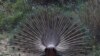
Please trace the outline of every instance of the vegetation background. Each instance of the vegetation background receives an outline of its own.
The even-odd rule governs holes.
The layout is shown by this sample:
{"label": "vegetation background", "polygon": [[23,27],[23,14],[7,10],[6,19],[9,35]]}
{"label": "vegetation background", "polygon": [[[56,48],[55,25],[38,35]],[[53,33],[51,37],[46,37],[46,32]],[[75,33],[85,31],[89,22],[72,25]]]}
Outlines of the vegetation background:
{"label": "vegetation background", "polygon": [[20,23],[21,22],[29,15],[31,14],[29,13],[33,13],[33,14],[47,7],[50,9],[55,10],[53,11],[58,10],[65,12],[63,13],[71,17],[77,19],[75,20],[80,20],[89,30],[89,31],[91,34],[89,40],[87,37],[86,40],[88,40],[89,46],[93,47],[89,49],[91,49],[92,50],[88,56],[100,56],[100,43],[99,45],[100,41],[100,0],[0,0],[0,56],[7,56],[5,55],[9,56],[12,52],[11,52],[7,49],[6,48],[10,46],[7,43],[8,39],[12,37],[13,33],[17,28],[17,27]]}

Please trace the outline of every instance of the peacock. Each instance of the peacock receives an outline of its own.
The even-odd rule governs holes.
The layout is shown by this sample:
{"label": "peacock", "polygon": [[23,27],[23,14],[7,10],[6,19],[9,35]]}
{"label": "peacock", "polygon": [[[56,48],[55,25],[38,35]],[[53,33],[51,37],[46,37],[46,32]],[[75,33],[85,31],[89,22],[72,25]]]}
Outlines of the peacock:
{"label": "peacock", "polygon": [[87,29],[86,28],[83,24],[78,21],[75,21],[75,19],[67,16],[62,13],[58,11],[59,12],[55,12],[51,10],[46,10],[42,11],[38,13],[34,13],[30,15],[24,20],[22,21],[25,21],[21,23],[19,27],[19,30],[14,34],[13,38],[14,39],[10,41],[10,44],[14,46],[14,47],[19,49],[19,51],[27,53],[33,54],[33,56],[86,56],[87,54],[87,48],[85,40],[86,37],[88,37],[87,33]]}

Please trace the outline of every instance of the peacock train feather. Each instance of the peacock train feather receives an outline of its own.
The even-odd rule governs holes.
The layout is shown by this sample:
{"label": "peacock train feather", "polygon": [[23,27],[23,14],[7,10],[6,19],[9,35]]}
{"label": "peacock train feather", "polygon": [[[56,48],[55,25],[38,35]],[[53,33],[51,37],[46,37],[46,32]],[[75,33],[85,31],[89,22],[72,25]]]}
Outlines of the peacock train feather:
{"label": "peacock train feather", "polygon": [[12,46],[13,45],[21,51],[24,52],[29,53],[34,55],[32,56],[39,56],[44,55],[44,52],[46,48],[53,48],[57,50],[57,53],[61,55],[62,56],[85,56],[87,51],[86,48],[86,43],[84,39],[86,37],[88,37],[86,33],[87,33],[87,31],[85,27],[79,22],[77,21],[75,22],[73,18],[69,17],[68,17],[62,13],[58,12],[54,13],[53,11],[48,12],[48,10],[46,10],[35,14],[33,14],[30,16],[25,20],[24,21],[20,26],[20,30],[17,32],[15,34],[12,41],[11,42]]}

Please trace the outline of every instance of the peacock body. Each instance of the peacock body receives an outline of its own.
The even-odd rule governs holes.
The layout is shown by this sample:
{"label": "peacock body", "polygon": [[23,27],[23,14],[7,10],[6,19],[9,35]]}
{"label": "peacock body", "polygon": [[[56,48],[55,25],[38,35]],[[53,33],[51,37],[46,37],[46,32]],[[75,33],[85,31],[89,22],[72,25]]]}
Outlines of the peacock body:
{"label": "peacock body", "polygon": [[[85,56],[86,54],[86,42],[84,40],[85,37],[88,37],[86,33],[87,33],[87,31],[85,27],[79,22],[75,22],[73,18],[69,17],[68,17],[62,13],[58,12],[54,13],[55,12],[51,11],[46,10],[35,14],[33,14],[26,19],[20,26],[20,30],[17,32],[15,34],[12,41],[11,42],[12,45],[14,45],[14,47],[18,48],[20,51],[28,53],[33,54],[33,56],[38,56],[45,55],[47,56],[46,53],[47,52],[51,52],[47,50],[50,50],[48,49],[55,50],[53,51],[55,52],[51,51],[52,54],[52,52],[58,54],[62,56]],[[52,55],[50,56],[56,56],[58,55],[51,54],[49,55],[48,56]]]}

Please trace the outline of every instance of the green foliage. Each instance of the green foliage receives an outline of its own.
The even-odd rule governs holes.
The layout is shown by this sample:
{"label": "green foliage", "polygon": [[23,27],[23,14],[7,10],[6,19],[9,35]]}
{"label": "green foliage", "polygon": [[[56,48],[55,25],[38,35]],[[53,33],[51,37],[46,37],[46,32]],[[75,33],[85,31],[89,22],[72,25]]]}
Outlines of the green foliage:
{"label": "green foliage", "polygon": [[[91,35],[91,39],[92,43],[88,42],[93,45],[91,45],[92,47],[92,53],[91,51],[92,55],[93,56],[100,56],[100,47],[99,49],[100,46],[99,41],[100,41],[99,37],[100,37],[100,27],[99,29],[100,25],[100,15],[99,17],[100,13],[100,6],[99,2],[100,2],[99,0],[88,0],[87,2],[79,6],[79,10],[78,13],[81,20],[81,22],[82,22],[87,26],[90,31]],[[97,36],[98,34],[99,36]],[[91,55],[90,54],[90,56],[91,56]]]}
{"label": "green foliage", "polygon": [[28,5],[25,1],[26,0],[15,0],[17,1],[13,3],[13,2],[6,0],[8,1],[0,1],[2,3],[1,7],[2,5],[2,10],[0,12],[1,12],[0,15],[0,28],[4,29],[2,30],[10,31],[14,29],[18,23],[19,22],[23,19],[25,18],[23,17],[27,16],[25,15],[31,11],[31,7],[29,6]]}
{"label": "green foliage", "polygon": [[[53,10],[54,10],[55,13],[55,10],[61,11],[66,15],[70,17],[75,18],[77,20],[81,20],[81,24],[82,23],[90,29],[93,30],[90,32],[93,32],[95,27],[100,26],[100,15],[99,17],[100,13],[100,5],[98,1],[96,0],[88,0],[86,3],[86,0],[77,0],[76,3],[77,4],[74,4],[70,2],[69,1],[67,5],[57,5],[59,4],[55,5],[51,5],[47,7],[44,7],[40,5],[37,5],[32,7],[24,0],[0,0],[0,29],[5,30],[5,31],[10,32],[14,29],[16,29],[17,25],[19,25],[19,21],[20,22],[26,18],[26,16],[32,12],[36,13],[41,11],[45,9],[46,8]],[[93,37],[95,37],[91,34],[90,38],[86,38],[86,42],[87,40],[89,44],[90,42],[90,46],[92,46],[92,51],[94,52],[91,52],[90,56],[91,56],[92,53],[92,56],[100,56],[100,47],[99,49],[100,45],[95,43],[94,44],[95,40]],[[1,37],[1,38],[2,39],[4,37]],[[39,0],[35,0],[38,1],[39,1]],[[41,0],[42,1],[44,0]],[[0,31],[1,33],[1,30]],[[3,35],[0,35],[1,36]]]}
{"label": "green foliage", "polygon": [[[33,5],[33,7],[29,5],[30,4],[26,3],[30,1],[25,2],[27,1],[25,0],[1,0],[0,3],[1,8],[2,6],[2,10],[0,10],[1,14],[0,12],[0,28],[4,30],[9,31],[14,30],[12,29],[16,28],[16,26],[18,23],[19,22],[25,18],[26,18],[26,15],[33,11],[35,13],[42,10],[42,8],[45,8],[41,6],[34,6]],[[60,11],[64,11],[67,13],[64,13],[70,16],[74,16],[72,17],[76,16],[77,17],[77,13],[75,16],[75,12],[73,12],[73,10],[75,7],[74,8],[72,4],[69,4],[65,6],[52,5],[48,6],[49,8],[48,9],[58,10]],[[82,2],[80,0],[80,2],[76,1],[78,3]],[[32,7],[33,9],[33,10],[31,9]],[[34,7],[35,7],[35,9],[33,8]]]}

